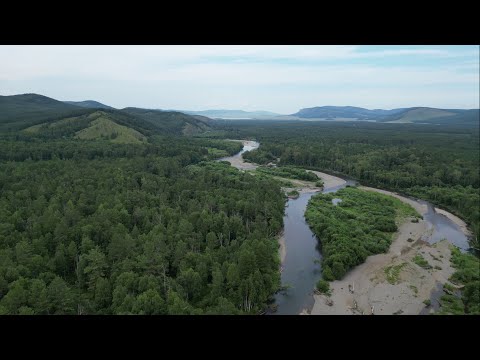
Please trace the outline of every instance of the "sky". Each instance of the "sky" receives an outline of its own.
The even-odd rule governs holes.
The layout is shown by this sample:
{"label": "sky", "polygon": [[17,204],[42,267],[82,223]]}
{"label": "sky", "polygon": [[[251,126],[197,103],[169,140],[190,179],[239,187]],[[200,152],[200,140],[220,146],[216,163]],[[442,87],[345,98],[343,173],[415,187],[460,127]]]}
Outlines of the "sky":
{"label": "sky", "polygon": [[81,46],[12,46],[0,45],[0,95],[36,93],[64,101],[95,100],[117,108],[129,106],[160,109],[194,110],[219,109],[266,110],[284,114],[292,114],[302,108],[318,106],[357,106],[372,109],[389,109],[403,107],[423,106],[443,108],[479,108],[479,46],[370,46],[240,45],[195,45],[115,46],[103,45]]}

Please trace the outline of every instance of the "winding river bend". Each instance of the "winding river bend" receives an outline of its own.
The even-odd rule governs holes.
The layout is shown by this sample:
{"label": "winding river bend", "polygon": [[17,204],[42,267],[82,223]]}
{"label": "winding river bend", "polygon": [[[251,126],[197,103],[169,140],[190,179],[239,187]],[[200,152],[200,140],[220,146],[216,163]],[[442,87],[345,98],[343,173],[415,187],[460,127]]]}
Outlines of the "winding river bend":
{"label": "winding river bend", "polygon": [[[289,199],[287,203],[284,218],[284,237],[286,249],[286,256],[283,264],[281,276],[282,285],[288,288],[276,294],[275,303],[279,306],[275,314],[284,315],[297,315],[305,310],[310,311],[314,303],[313,289],[317,281],[321,278],[320,253],[317,239],[310,229],[304,218],[304,214],[309,200],[317,191],[312,189],[303,191],[297,199]],[[429,230],[427,235],[421,239],[432,244],[445,238],[465,252],[469,247],[468,239],[459,225],[444,215],[437,212],[432,204],[426,201],[411,198],[417,205],[427,207],[423,218]],[[218,161],[229,161],[231,165],[243,170],[256,169],[256,165],[244,162],[242,156],[244,152],[258,148],[260,144],[254,141],[243,141],[244,147],[240,152],[233,156],[220,159]],[[324,180],[325,186],[322,193],[329,193],[334,192],[348,185],[356,185],[354,180],[346,180],[319,172],[314,172]]]}
{"label": "winding river bend", "polygon": [[[321,256],[318,245],[318,240],[306,222],[304,215],[308,202],[312,196],[316,194],[316,191],[302,193],[297,199],[289,199],[285,212],[284,221],[284,236],[286,247],[286,255],[281,276],[282,286],[288,286],[288,289],[275,295],[275,302],[278,306],[278,310],[275,314],[281,315],[298,314],[304,309],[311,309],[314,303],[313,292],[314,286],[321,276],[321,268],[319,263]],[[324,193],[334,192],[348,185],[354,185],[353,181],[349,180],[343,184],[327,188],[322,191]]]}

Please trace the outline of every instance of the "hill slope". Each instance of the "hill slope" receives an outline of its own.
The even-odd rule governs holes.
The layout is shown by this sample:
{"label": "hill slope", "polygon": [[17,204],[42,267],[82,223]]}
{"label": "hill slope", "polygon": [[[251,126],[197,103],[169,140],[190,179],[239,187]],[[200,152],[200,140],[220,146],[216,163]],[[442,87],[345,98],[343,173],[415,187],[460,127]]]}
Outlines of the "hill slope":
{"label": "hill slope", "polygon": [[210,124],[212,120],[206,117],[189,115],[178,112],[156,110],[135,108],[126,108],[121,111],[143,120],[149,123],[155,127],[157,131],[161,133],[174,134],[192,135],[201,133],[210,130]]}
{"label": "hill slope", "polygon": [[387,117],[381,120],[388,122],[403,123],[422,122],[426,120],[448,116],[456,115],[458,113],[452,111],[440,109],[423,107],[416,108],[407,109],[397,114]]}
{"label": "hill slope", "polygon": [[50,138],[61,138],[98,139],[109,139],[114,142],[133,143],[146,141],[146,136],[152,135],[158,133],[158,129],[152,124],[144,120],[118,110],[99,110],[89,109],[89,112],[76,116],[70,116],[37,124],[24,129],[22,133],[37,137]]}
{"label": "hill slope", "polygon": [[36,94],[21,94],[23,95],[4,96],[0,96],[0,128],[13,130],[22,128],[38,123],[43,120],[65,117],[74,112],[80,113],[84,113],[86,109],[70,104],[65,103],[48,97]]}
{"label": "hill slope", "polygon": [[77,101],[79,102],[73,101],[64,101],[64,103],[77,106],[86,108],[103,109],[115,109],[112,107],[93,100],[87,100],[85,101]]}
{"label": "hill slope", "polygon": [[102,111],[98,111],[89,115],[87,119],[91,120],[90,126],[76,132],[75,138],[86,140],[109,140],[115,143],[142,143],[147,141],[147,138],[139,132],[129,127],[117,124],[112,116]]}

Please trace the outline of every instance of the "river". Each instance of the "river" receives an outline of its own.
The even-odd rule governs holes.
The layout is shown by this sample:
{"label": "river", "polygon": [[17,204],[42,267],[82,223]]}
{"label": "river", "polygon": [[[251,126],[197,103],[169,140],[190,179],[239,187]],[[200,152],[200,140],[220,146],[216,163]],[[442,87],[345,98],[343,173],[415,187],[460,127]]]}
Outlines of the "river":
{"label": "river", "polygon": [[[313,290],[317,281],[321,278],[321,268],[320,264],[321,256],[318,245],[319,241],[310,229],[305,220],[304,215],[309,199],[318,192],[313,191],[309,192],[302,192],[297,199],[289,199],[286,205],[284,220],[284,236],[286,248],[286,254],[281,275],[282,286],[287,286],[286,290],[280,292],[275,295],[275,303],[279,306],[274,314],[283,315],[296,315],[305,310],[310,311],[314,303]],[[427,201],[412,199],[422,205],[427,205],[427,213],[423,216],[430,230],[428,236],[422,239],[434,244],[444,238],[464,251],[469,248],[468,239],[459,226],[445,216],[436,212],[434,206]],[[234,166],[243,170],[255,169],[256,165],[244,162],[242,156],[244,152],[258,148],[260,144],[253,141],[245,142],[242,151],[233,156],[220,159],[224,161],[228,161]],[[322,193],[329,193],[334,192],[348,185],[356,185],[355,181],[347,179],[343,181],[339,178],[324,174],[331,180],[325,182],[325,187]]]}
{"label": "river", "polygon": [[[239,169],[244,170],[254,170],[257,166],[257,165],[250,163],[245,162],[242,157],[242,154],[246,152],[246,151],[250,151],[258,148],[260,144],[256,141],[252,141],[242,140],[243,145],[243,149],[238,153],[232,156],[221,158],[216,161],[228,161],[233,166]],[[241,141],[239,140],[231,140],[234,141]]]}
{"label": "river", "polygon": [[[289,199],[285,212],[284,221],[284,235],[286,247],[286,255],[281,276],[282,286],[289,286],[288,289],[275,295],[275,302],[278,306],[278,310],[275,314],[281,315],[298,314],[304,309],[311,309],[314,303],[313,292],[314,286],[321,276],[321,268],[319,263],[321,256],[318,245],[318,240],[311,230],[305,220],[304,215],[308,202],[317,192],[307,192],[302,194],[296,199]],[[354,185],[355,181],[347,180],[346,183],[325,189],[321,192],[325,193],[334,192],[348,185]]]}

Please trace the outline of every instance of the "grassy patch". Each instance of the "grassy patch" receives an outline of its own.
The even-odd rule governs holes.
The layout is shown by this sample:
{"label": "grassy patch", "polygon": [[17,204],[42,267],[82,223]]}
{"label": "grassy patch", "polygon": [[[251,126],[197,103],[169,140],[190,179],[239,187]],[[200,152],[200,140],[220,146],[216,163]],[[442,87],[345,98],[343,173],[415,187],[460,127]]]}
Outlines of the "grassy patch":
{"label": "grassy patch", "polygon": [[401,269],[407,264],[404,262],[400,264],[399,265],[386,267],[384,270],[387,278],[387,280],[390,284],[394,284],[398,283],[398,279],[401,271]]}
{"label": "grassy patch", "polygon": [[418,289],[415,285],[411,285],[410,283],[409,288],[414,292],[415,296],[418,294]]}
{"label": "grassy patch", "polygon": [[423,302],[427,308],[428,307],[431,306],[431,300],[429,299],[424,300]]}
{"label": "grassy patch", "polygon": [[322,279],[321,279],[316,283],[317,290],[323,294],[329,295],[331,294],[330,289],[329,282]]}
{"label": "grassy patch", "polygon": [[445,289],[451,292],[455,292],[456,289],[451,284],[447,283],[445,283],[443,287]]}
{"label": "grassy patch", "polygon": [[298,198],[300,194],[299,193],[297,190],[293,190],[289,192],[286,194],[290,197],[294,198]]}
{"label": "grassy patch", "polygon": [[86,140],[108,140],[115,143],[129,143],[136,144],[143,143],[147,141],[144,135],[133,129],[116,123],[107,116],[102,114],[93,121],[91,122],[90,126],[77,132],[75,138]]}
{"label": "grassy patch", "polygon": [[416,254],[416,255],[412,260],[414,263],[421,267],[425,269],[431,269],[432,267],[423,257],[421,254]]}

